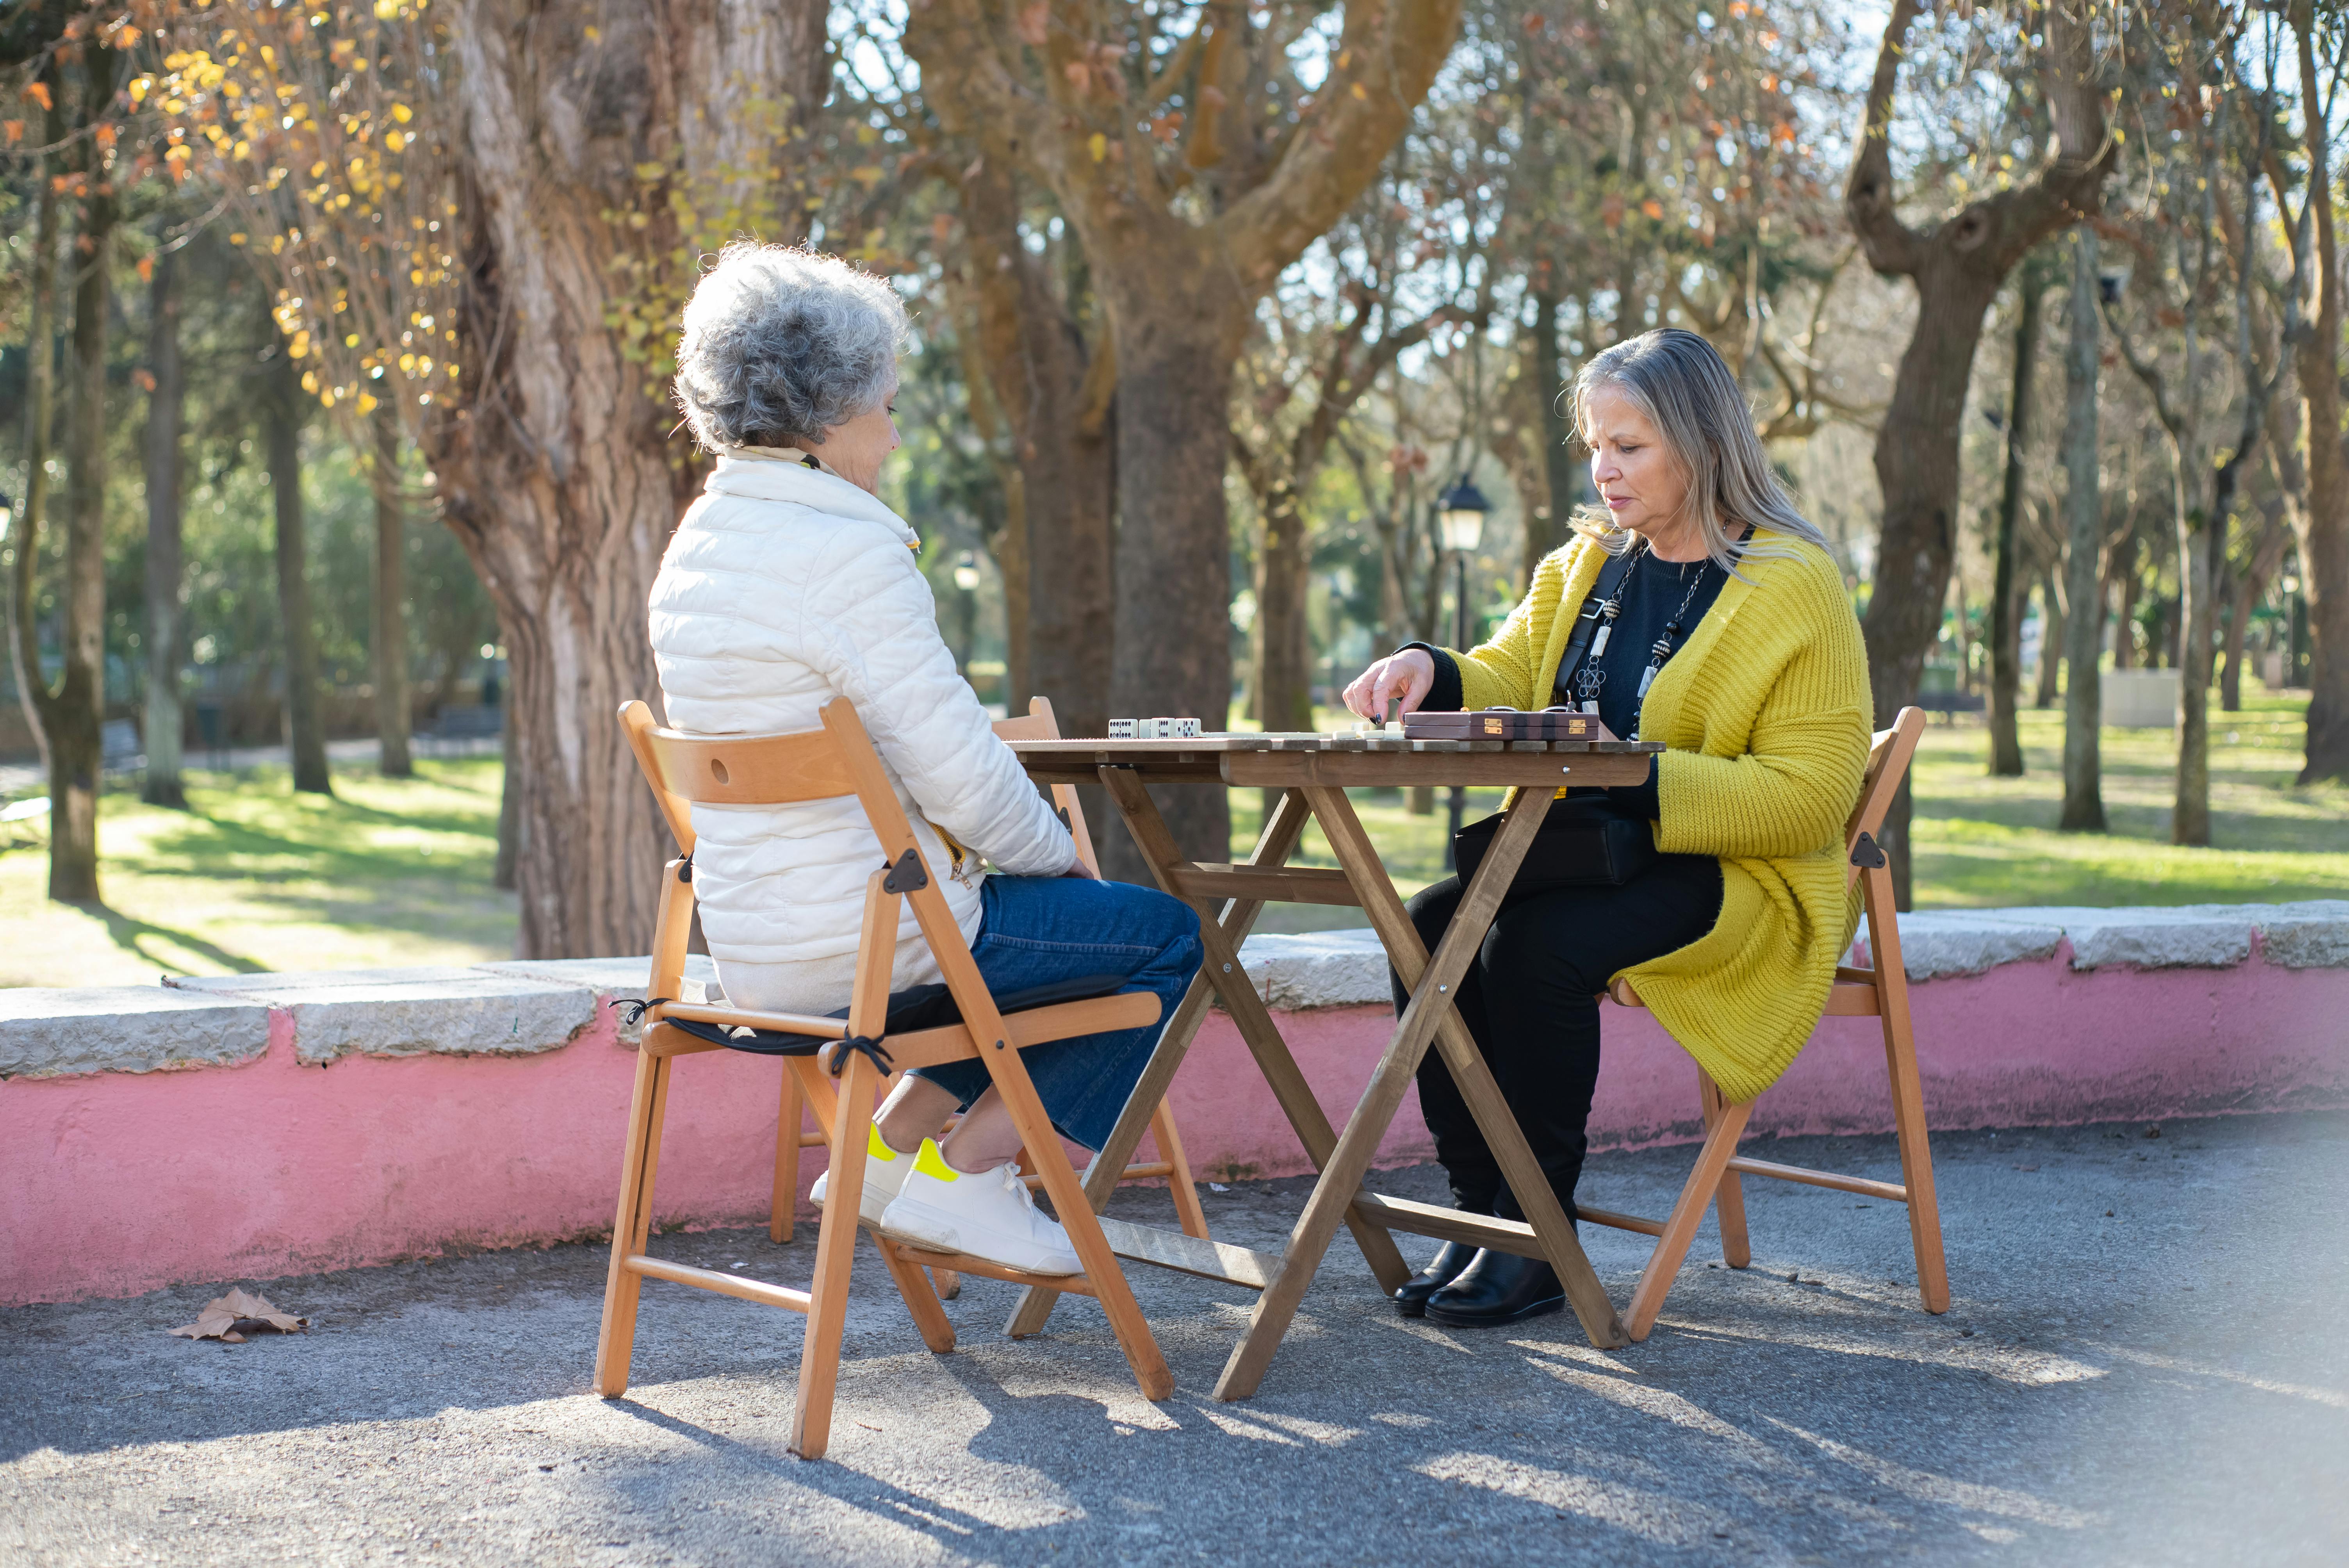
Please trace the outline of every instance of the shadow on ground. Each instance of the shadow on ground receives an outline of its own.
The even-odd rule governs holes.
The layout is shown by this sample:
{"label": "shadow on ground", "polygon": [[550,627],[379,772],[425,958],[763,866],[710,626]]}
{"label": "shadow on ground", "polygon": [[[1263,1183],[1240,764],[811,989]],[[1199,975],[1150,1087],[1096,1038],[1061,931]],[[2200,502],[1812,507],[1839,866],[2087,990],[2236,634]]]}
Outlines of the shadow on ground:
{"label": "shadow on ground", "polygon": [[[166,1337],[218,1287],[0,1314],[0,1561],[526,1563],[1548,1562],[2329,1563],[2349,1522],[2349,1357],[2335,1308],[2349,1283],[2339,1225],[2308,1221],[2349,1207],[2349,1115],[2313,1115],[1941,1137],[1937,1141],[1956,1305],[1940,1319],[1919,1312],[1902,1212],[1841,1194],[1749,1182],[1755,1264],[1726,1271],[1708,1226],[1648,1343],[1601,1354],[1563,1315],[1472,1335],[1394,1317],[1343,1233],[1256,1399],[1219,1405],[1208,1394],[1252,1304],[1248,1292],[1137,1268],[1137,1285],[1179,1386],[1167,1402],[1143,1402],[1096,1307],[1065,1300],[1046,1337],[1004,1341],[1012,1287],[974,1279],[949,1309],[962,1343],[953,1357],[925,1352],[870,1253],[861,1257],[830,1459],[810,1465],[786,1450],[802,1323],[795,1316],[658,1284],[647,1285],[629,1397],[608,1404],[586,1393],[605,1258],[594,1247],[507,1253],[269,1281],[267,1294],[314,1321],[308,1336],[225,1347]],[[1591,1202],[1661,1213],[1692,1153],[1681,1148],[1594,1159],[1584,1192]],[[657,1251],[803,1284],[813,1231],[786,1247],[748,1230],[662,1237]],[[1208,1194],[1210,1221],[1223,1239],[1277,1247],[1305,1189],[1285,1181]],[[1887,1176],[1898,1169],[1889,1140],[1798,1140],[1786,1157]],[[1619,1302],[1638,1272],[1640,1239],[1601,1231],[1588,1246]],[[1437,1173],[1424,1168],[1377,1176],[1381,1189],[1433,1198]],[[1129,1189],[1120,1212],[1162,1219],[1164,1194]]]}

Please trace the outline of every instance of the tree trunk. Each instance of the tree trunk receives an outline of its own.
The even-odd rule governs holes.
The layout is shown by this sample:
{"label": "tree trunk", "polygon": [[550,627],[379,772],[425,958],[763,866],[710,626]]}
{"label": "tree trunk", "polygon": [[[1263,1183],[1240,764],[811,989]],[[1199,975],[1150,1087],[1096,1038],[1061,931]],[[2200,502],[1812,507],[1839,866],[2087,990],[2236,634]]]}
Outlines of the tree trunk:
{"label": "tree trunk", "polygon": [[2226,619],[2222,630],[2223,659],[2218,678],[2221,710],[2230,714],[2240,712],[2242,665],[2245,653],[2245,621],[2254,596],[2248,580],[2230,580]]}
{"label": "tree trunk", "polygon": [[[2095,70],[2086,18],[2058,4],[2045,11],[2044,74],[2054,136],[2050,156],[2029,182],[1979,200],[1929,230],[1911,229],[1899,217],[1889,150],[1895,88],[1909,27],[1922,10],[1920,0],[1895,0],[1882,39],[1845,200],[1852,228],[1877,271],[1910,276],[1917,292],[1918,315],[1878,435],[1874,458],[1883,498],[1882,527],[1865,633],[1875,711],[1884,720],[1914,697],[1925,659],[1936,638],[1954,553],[1961,415],[1983,318],[2008,271],[2046,235],[2101,208],[2102,183],[2117,150],[2106,138],[2104,90]],[[1899,908],[1910,908],[1910,873],[1907,853],[1910,791],[1905,782],[1884,825]]]}
{"label": "tree trunk", "polygon": [[2018,318],[2013,345],[2014,362],[2006,431],[2006,462],[1994,535],[1994,565],[1989,645],[1992,668],[1987,716],[1991,739],[1990,774],[1995,777],[2022,777],[2024,769],[2017,727],[2020,678],[2020,632],[2016,585],[2016,529],[2024,484],[2030,400],[2042,310],[2040,268],[2033,263],[2022,270]]}
{"label": "tree trunk", "polygon": [[2271,496],[2266,504],[2267,519],[2242,572],[2235,576],[2226,631],[2226,661],[2220,681],[2221,701],[2224,712],[2240,712],[2249,627],[2252,614],[2281,561],[2289,533],[2282,516],[2289,510],[2282,500]]}
{"label": "tree trunk", "polygon": [[700,477],[667,433],[674,422],[608,320],[631,301],[614,257],[664,254],[686,240],[667,227],[669,191],[636,174],[648,157],[672,159],[678,196],[744,201],[779,154],[754,104],[786,93],[802,113],[820,101],[828,68],[822,8],[806,0],[671,0],[635,6],[466,0],[450,20],[463,118],[458,234],[467,296],[459,322],[457,415],[429,421],[423,437],[449,520],[496,603],[511,662],[509,773],[517,787],[521,956],[554,957],[642,954],[651,938],[667,837],[614,715],[624,701],[658,694],[647,626],[647,597],[667,538]]}
{"label": "tree trunk", "polygon": [[1258,562],[1255,626],[1257,662],[1254,716],[1267,731],[1307,731],[1313,728],[1310,696],[1311,665],[1307,612],[1309,573],[1309,530],[1297,489],[1298,476],[1278,476],[1259,498],[1263,531]]}
{"label": "tree trunk", "polygon": [[[19,701],[47,775],[53,766],[46,714],[53,700],[41,665],[36,612],[40,540],[47,511],[57,351],[56,302],[58,210],[64,197],[53,182],[48,155],[33,160],[34,252],[30,272],[25,438],[26,480],[7,539],[13,553],[8,608],[11,660]],[[65,139],[65,119],[59,98],[58,73],[53,65],[41,79],[53,97],[43,127],[44,145],[54,146]],[[52,839],[65,826],[58,796],[52,794]]]}
{"label": "tree trunk", "polygon": [[[104,504],[106,487],[106,366],[110,294],[110,252],[117,211],[109,174],[95,137],[83,145],[81,214],[73,253],[78,274],[71,357],[73,389],[67,439],[68,523],[63,682],[56,701],[45,713],[50,763],[52,835],[48,894],[55,901],[95,903],[99,897],[96,833],[102,762],[104,582]],[[119,57],[111,48],[83,50],[84,125],[101,122],[112,99]]]}
{"label": "tree trunk", "polygon": [[370,422],[374,438],[372,482],[376,526],[376,565],[371,635],[375,712],[380,748],[380,771],[386,778],[409,778],[414,773],[410,749],[409,643],[405,595],[405,519],[399,493],[399,426],[388,403],[377,408]]}
{"label": "tree trunk", "polygon": [[2199,506],[2187,506],[2181,495],[2177,519],[2180,593],[2177,615],[2178,641],[2174,663],[2180,675],[2176,735],[2178,756],[2173,806],[2172,841],[2180,845],[2207,846],[2211,841],[2209,806],[2209,702],[2212,674],[2213,591],[2206,531],[2225,527],[2224,517],[2208,517]]}
{"label": "tree trunk", "polygon": [[[2344,325],[2343,273],[2337,248],[2333,186],[2329,171],[2329,135],[2321,128],[2304,138],[2316,245],[2315,295],[2309,314],[2313,326],[2294,346],[2307,438],[2308,502],[2298,516],[2302,578],[2310,639],[2310,686],[2305,758],[2298,781],[2349,780],[2349,455],[2343,452],[2340,347]],[[2331,102],[2331,94],[2322,92],[2314,50],[2313,8],[2305,0],[2295,0],[2290,12],[2296,40],[2303,106]]]}
{"label": "tree trunk", "polygon": [[[1117,610],[1111,702],[1122,713],[1198,717],[1210,730],[1226,727],[1231,698],[1229,527],[1223,484],[1229,457],[1228,390],[1246,316],[1245,304],[1205,256],[1168,256],[1159,268],[1122,270],[1109,286],[1119,368]],[[1186,857],[1211,861],[1229,859],[1229,814],[1225,791],[1185,788],[1163,791],[1158,802]],[[1138,857],[1114,838],[1114,874],[1123,880],[1148,880]]]}
{"label": "tree trunk", "polygon": [[2103,580],[2103,521],[2099,488],[2097,391],[2100,361],[2097,245],[2092,225],[2077,227],[2066,356],[2066,412],[2063,459],[2067,479],[2064,628],[2065,688],[2064,792],[2060,824],[2064,830],[2104,831],[2106,826],[2100,785],[2100,650],[2106,599]]}
{"label": "tree trunk", "polygon": [[299,448],[305,398],[285,344],[273,345],[268,392],[264,401],[265,458],[274,504],[276,572],[285,688],[285,721],[295,791],[333,794],[322,728],[318,650],[306,583],[306,552]]}
{"label": "tree trunk", "polygon": [[[1875,448],[1874,462],[1883,500],[1881,530],[1869,604],[1861,624],[1869,657],[1872,701],[1881,723],[1915,699],[1926,657],[1937,639],[1954,559],[1961,421],[1973,359],[1983,320],[2001,283],[1936,251],[1933,263],[1918,273],[1919,315]],[[1911,882],[1907,849],[1911,811],[1910,789],[1905,780],[1885,820],[1884,846],[1891,856],[1898,907],[1911,908]]]}
{"label": "tree trunk", "polygon": [[[2116,672],[2138,668],[2136,647],[2137,609],[2143,584],[2138,567],[2143,551],[2143,542],[2133,532],[2122,542],[2116,553],[2114,575],[2117,596],[2114,626],[2114,662]],[[2158,665],[2158,651],[2148,640],[2147,657]]]}
{"label": "tree trunk", "polygon": [[515,704],[510,700],[504,705],[502,738],[502,778],[501,804],[492,884],[501,891],[514,891],[519,887],[520,841],[520,808],[523,798],[515,764],[514,723]]}
{"label": "tree trunk", "polygon": [[148,367],[152,379],[145,438],[147,529],[144,633],[147,668],[143,745],[146,761],[141,797],[149,803],[181,809],[186,805],[181,777],[182,707],[180,693],[182,575],[181,492],[185,383],[180,345],[179,251],[166,246],[156,258],[150,293],[150,339]]}
{"label": "tree trunk", "polygon": [[1542,460],[1547,478],[1547,517],[1526,519],[1520,577],[1520,590],[1529,589],[1537,563],[1565,542],[1583,477],[1571,448],[1574,435],[1565,400],[1567,387],[1559,370],[1562,355],[1558,300],[1553,293],[1537,294],[1532,350],[1536,364],[1535,389],[1541,402],[1539,431],[1543,445]]}
{"label": "tree trunk", "polygon": [[1105,344],[1090,351],[1071,307],[1055,294],[1046,263],[1027,252],[1019,238],[1017,192],[1008,158],[984,153],[961,181],[963,211],[972,252],[969,287],[977,354],[989,389],[1006,424],[1016,470],[1006,486],[1023,550],[1003,552],[1008,619],[1023,623],[1024,691],[1014,694],[1014,711],[1024,710],[1024,696],[1038,693],[1050,699],[1064,735],[1105,736],[1110,706],[1111,652],[1115,634],[1112,522],[1115,498],[1113,370]]}
{"label": "tree trunk", "polygon": [[2065,610],[2060,595],[2058,581],[2052,571],[2044,576],[2041,586],[2042,617],[2037,678],[2033,707],[2042,710],[2052,708],[2057,696],[2066,624]]}

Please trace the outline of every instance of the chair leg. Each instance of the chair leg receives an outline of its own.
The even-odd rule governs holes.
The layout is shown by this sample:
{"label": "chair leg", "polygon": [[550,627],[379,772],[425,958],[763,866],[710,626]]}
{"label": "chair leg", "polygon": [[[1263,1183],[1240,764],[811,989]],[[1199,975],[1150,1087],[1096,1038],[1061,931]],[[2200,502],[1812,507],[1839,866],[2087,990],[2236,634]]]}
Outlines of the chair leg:
{"label": "chair leg", "polygon": [[1950,1306],[1950,1293],[1926,1120],[1910,1024],[1903,995],[1899,1005],[1885,1007],[1884,1029],[1898,1138],[1922,1306],[1929,1314],[1944,1314]]}
{"label": "chair leg", "polygon": [[1168,1180],[1181,1228],[1185,1234],[1203,1240],[1209,1239],[1208,1226],[1178,1130],[1170,1109],[1162,1101],[1154,1115],[1151,1125],[1153,1135],[1162,1157],[1171,1168]]}
{"label": "chair leg", "polygon": [[875,1230],[872,1236],[927,1347],[937,1354],[950,1353],[956,1348],[956,1334],[940,1304],[942,1294],[933,1289],[931,1274],[948,1274],[950,1271],[928,1271],[902,1258],[895,1243]]}
{"label": "chair leg", "polygon": [[643,1248],[649,1229],[652,1185],[670,1060],[640,1048],[625,1146],[621,1183],[594,1377],[595,1390],[603,1398],[615,1398],[626,1391],[642,1277],[625,1266],[625,1258]]}
{"label": "chair leg", "polygon": [[[806,1460],[821,1459],[827,1446],[853,1259],[859,1225],[858,1212],[865,1162],[859,1158],[874,1108],[874,1070],[863,1053],[851,1052],[833,1109],[827,1199],[819,1226],[816,1258],[789,1449]],[[907,1292],[909,1307],[917,1293]]]}
{"label": "chair leg", "polygon": [[1640,1278],[1625,1321],[1625,1330],[1634,1342],[1647,1338],[1704,1212],[1718,1189],[1751,1110],[1750,1103],[1724,1105],[1707,1139]]}
{"label": "chair leg", "polygon": [[801,1144],[802,1109],[797,1075],[787,1064],[781,1073],[775,1160],[769,1231],[771,1243],[789,1243],[794,1237]]}
{"label": "chair leg", "polygon": [[[1733,1269],[1743,1269],[1750,1265],[1751,1256],[1740,1175],[1726,1168],[1714,1195],[1725,1263]],[[1703,1120],[1709,1134],[1718,1122],[1727,1104],[1713,1081],[1700,1068],[1699,1076]]]}

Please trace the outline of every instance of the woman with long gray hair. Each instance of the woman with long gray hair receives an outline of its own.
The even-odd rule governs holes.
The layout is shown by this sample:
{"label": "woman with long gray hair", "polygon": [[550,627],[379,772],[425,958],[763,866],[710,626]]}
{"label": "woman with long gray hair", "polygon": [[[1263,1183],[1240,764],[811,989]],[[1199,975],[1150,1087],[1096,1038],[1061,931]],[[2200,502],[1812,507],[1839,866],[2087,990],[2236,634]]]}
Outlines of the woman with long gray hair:
{"label": "woman with long gray hair", "polygon": [[[1813,1030],[1857,918],[1845,879],[1841,835],[1864,773],[1871,717],[1865,652],[1850,599],[1819,529],[1804,518],[1769,465],[1736,377],[1697,334],[1666,328],[1598,354],[1577,377],[1573,414],[1599,503],[1576,521],[1578,537],[1538,566],[1526,597],[1490,641],[1467,653],[1413,643],[1374,664],[1346,690],[1348,707],[1370,718],[1398,699],[1404,710],[1561,707],[1595,713],[1615,736],[1663,742],[1642,786],[1568,792],[1543,832],[1603,832],[1609,822],[1646,822],[1654,853],[1592,873],[1564,853],[1521,871],[1455,997],[1458,1009],[1569,1215],[1600,1057],[1599,993],[1622,975],[1733,1103],[1750,1099],[1781,1074]],[[1450,1243],[1396,1295],[1400,1311],[1460,1327],[1500,1324],[1560,1309],[1564,1292],[1547,1263]],[[1418,1073],[1422,1108],[1460,1209],[1518,1221],[1525,1217],[1442,1060],[1431,1052]],[[1433,950],[1459,906],[1463,882],[1437,882],[1410,902],[1414,924]]]}

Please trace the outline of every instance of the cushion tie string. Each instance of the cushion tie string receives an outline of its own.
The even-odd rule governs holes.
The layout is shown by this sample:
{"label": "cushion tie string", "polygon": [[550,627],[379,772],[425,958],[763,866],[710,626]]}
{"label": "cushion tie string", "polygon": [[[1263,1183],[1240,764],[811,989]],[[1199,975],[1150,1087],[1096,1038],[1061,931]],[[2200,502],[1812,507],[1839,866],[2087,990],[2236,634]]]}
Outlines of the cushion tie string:
{"label": "cushion tie string", "polygon": [[871,1062],[878,1072],[885,1077],[893,1070],[891,1057],[885,1047],[882,1038],[860,1035],[849,1035],[838,1042],[841,1048],[833,1053],[829,1071],[835,1078],[841,1076],[848,1055],[852,1052],[861,1053]]}
{"label": "cushion tie string", "polygon": [[[834,1053],[829,1071],[836,1078],[842,1075],[848,1052],[861,1053],[885,1076],[895,1070],[882,1037],[851,1035],[836,1042],[822,1037],[769,1037],[791,1041],[779,1049],[763,1044],[750,1047],[787,1056],[812,1056],[835,1042],[843,1048]],[[672,1026],[715,1043],[740,1048],[761,1039],[761,1032],[746,1026],[727,1026],[671,1019]],[[657,997],[644,999],[615,998],[606,1005],[617,1011],[622,1031],[637,1030],[651,1009],[671,1003],[673,998]]]}

